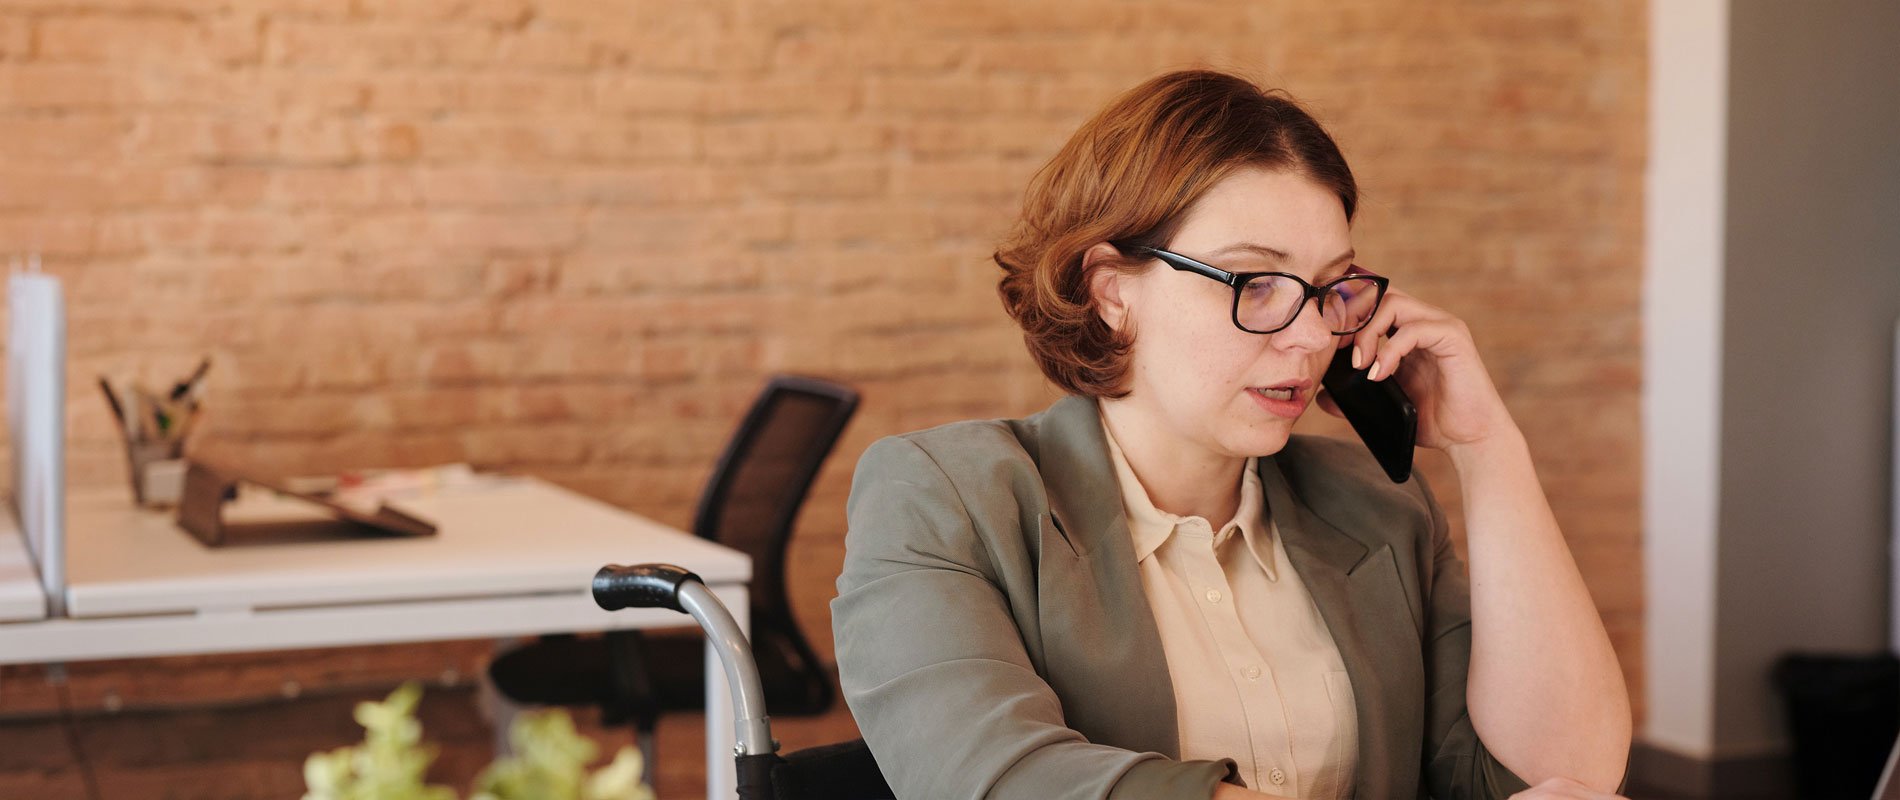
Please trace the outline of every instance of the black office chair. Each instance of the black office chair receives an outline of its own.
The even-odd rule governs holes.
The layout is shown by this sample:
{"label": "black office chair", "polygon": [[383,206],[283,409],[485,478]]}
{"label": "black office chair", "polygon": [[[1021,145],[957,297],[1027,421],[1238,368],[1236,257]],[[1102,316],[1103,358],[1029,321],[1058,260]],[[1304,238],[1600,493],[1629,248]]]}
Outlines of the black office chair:
{"label": "black office chair", "polygon": [[[749,632],[770,715],[797,716],[824,713],[837,701],[830,672],[817,657],[792,616],[785,578],[785,556],[795,519],[817,473],[856,408],[859,396],[853,389],[833,382],[794,376],[775,376],[770,380],[727,445],[700,500],[693,527],[696,535],[745,552],[752,560]],[[599,705],[604,724],[633,723],[651,775],[655,762],[654,733],[661,712],[704,707],[704,639],[695,631],[676,636],[616,630],[595,638],[553,634],[498,657],[488,668],[497,691],[514,702],[547,705]]]}

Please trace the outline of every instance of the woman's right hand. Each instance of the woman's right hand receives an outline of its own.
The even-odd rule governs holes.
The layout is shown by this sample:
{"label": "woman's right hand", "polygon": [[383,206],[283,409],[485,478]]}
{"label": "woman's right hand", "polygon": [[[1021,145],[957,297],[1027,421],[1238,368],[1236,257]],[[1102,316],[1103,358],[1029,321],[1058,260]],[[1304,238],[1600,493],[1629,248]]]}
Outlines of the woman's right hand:
{"label": "woman's right hand", "polygon": [[1524,791],[1511,796],[1511,800],[1627,800],[1627,798],[1611,793],[1600,792],[1572,779],[1563,777],[1555,777],[1546,780]]}
{"label": "woman's right hand", "polygon": [[1216,785],[1211,800],[1260,800],[1264,798],[1274,798],[1275,796],[1256,792],[1233,784],[1221,783]]}

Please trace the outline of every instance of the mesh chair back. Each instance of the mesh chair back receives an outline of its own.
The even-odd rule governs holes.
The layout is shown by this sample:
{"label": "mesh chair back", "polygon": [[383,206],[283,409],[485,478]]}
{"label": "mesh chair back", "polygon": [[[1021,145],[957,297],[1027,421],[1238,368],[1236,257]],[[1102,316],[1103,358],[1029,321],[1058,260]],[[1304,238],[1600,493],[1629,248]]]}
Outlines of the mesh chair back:
{"label": "mesh chair back", "polygon": [[797,376],[773,376],[745,417],[720,460],[701,499],[694,525],[695,534],[747,553],[753,559],[752,604],[755,609],[787,608],[783,561],[795,519],[820,468],[858,405],[857,391],[838,383]]}

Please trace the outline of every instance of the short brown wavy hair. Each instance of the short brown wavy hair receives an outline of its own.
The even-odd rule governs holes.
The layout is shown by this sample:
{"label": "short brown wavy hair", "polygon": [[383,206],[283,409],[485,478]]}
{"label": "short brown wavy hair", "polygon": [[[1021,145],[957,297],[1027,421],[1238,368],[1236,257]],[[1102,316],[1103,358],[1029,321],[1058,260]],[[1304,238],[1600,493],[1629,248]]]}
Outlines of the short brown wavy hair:
{"label": "short brown wavy hair", "polygon": [[[1337,194],[1350,223],[1358,201],[1355,179],[1333,139],[1313,116],[1283,92],[1264,90],[1242,77],[1209,70],[1186,70],[1156,76],[1121,95],[1078,130],[1053,159],[1035,174],[1027,189],[1020,218],[992,257],[1004,272],[997,288],[1007,311],[1023,330],[1028,349],[1048,378],[1071,394],[1121,398],[1134,336],[1111,329],[1098,315],[1083,259],[1088,248],[1107,241],[1126,254],[1132,246],[1166,247],[1194,203],[1217,182],[1242,166],[1296,171]],[[1125,258],[1113,268],[1137,271],[1147,259]]]}

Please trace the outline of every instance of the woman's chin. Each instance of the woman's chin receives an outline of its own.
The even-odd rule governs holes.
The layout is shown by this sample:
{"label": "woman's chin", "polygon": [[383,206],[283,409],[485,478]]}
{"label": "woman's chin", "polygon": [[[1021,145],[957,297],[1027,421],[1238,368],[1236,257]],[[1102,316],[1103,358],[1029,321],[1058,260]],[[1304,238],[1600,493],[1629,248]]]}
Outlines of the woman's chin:
{"label": "woman's chin", "polygon": [[1234,429],[1223,443],[1228,452],[1244,457],[1268,456],[1278,452],[1286,445],[1291,434],[1292,420],[1279,419],[1267,424]]}

